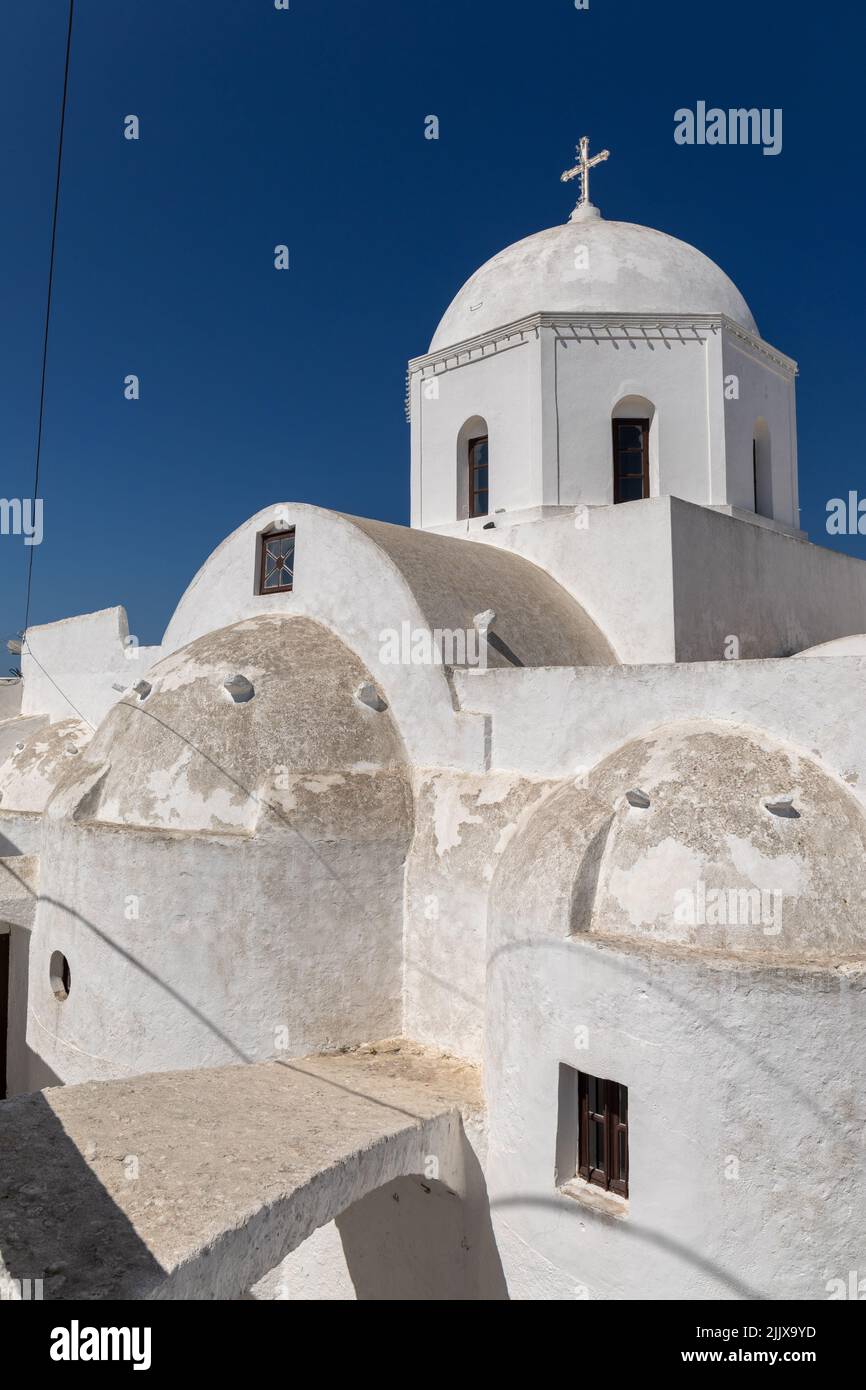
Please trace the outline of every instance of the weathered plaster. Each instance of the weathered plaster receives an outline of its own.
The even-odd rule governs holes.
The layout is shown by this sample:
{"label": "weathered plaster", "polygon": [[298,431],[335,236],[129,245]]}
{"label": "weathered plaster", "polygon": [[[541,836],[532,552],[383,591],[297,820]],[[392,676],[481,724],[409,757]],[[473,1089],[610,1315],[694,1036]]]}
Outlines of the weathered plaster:
{"label": "weathered plaster", "polygon": [[[0,1104],[0,1252],[0,1267],[10,1278],[43,1278],[46,1299],[174,1299],[239,1297],[309,1235],[381,1187],[412,1173],[423,1177],[435,1160],[438,1186],[459,1211],[448,1268],[451,1298],[503,1297],[504,1284],[490,1235],[484,1192],[461,1118],[476,1115],[481,1101],[472,1069],[419,1049],[386,1043],[381,1052],[290,1060],[259,1066],[175,1073],[55,1089]],[[413,1242],[417,1260],[423,1223]]]}

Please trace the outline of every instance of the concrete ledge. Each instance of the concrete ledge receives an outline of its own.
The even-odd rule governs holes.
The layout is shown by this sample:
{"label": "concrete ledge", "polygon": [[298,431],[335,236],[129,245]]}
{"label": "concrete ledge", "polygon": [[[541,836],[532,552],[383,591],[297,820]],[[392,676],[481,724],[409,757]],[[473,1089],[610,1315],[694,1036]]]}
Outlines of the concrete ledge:
{"label": "concrete ledge", "polygon": [[773,519],[751,510],[727,504],[711,504],[707,510],[716,511],[753,525],[804,541],[808,540],[808,534],[796,526]]}
{"label": "concrete ledge", "polygon": [[423,1173],[430,1155],[437,1159],[440,1181],[459,1194],[477,1193],[476,1163],[463,1133],[462,1116],[480,1112],[478,1077],[474,1068],[410,1044],[390,1044],[384,1053],[367,1051],[245,1066],[147,1075],[127,1080],[56,1088],[0,1103],[0,1269],[13,1279],[43,1278],[46,1299],[206,1299],[239,1297],[312,1232],[385,1183],[400,1176]]}

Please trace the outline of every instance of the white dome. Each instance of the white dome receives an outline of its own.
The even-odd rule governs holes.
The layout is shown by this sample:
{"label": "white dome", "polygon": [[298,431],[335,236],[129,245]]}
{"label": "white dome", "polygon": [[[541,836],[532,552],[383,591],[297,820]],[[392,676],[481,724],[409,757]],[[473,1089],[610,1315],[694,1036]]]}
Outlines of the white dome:
{"label": "white dome", "polygon": [[[441,320],[430,346],[431,353],[538,312],[679,314],[722,313],[752,333],[758,333],[751,311],[735,285],[713,261],[690,245],[664,233],[640,225],[605,220],[597,216],[586,216],[532,235],[505,248],[475,272],[458,293]],[[587,247],[588,268],[577,268],[576,248]]]}

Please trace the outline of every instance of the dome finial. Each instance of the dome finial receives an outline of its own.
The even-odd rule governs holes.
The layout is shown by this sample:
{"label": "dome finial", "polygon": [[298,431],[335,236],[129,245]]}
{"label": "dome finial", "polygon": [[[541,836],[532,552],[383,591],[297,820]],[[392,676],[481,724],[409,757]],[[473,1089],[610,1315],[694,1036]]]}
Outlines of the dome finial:
{"label": "dome finial", "polygon": [[588,155],[589,137],[583,136],[576,148],[577,166],[561,174],[561,182],[567,182],[576,177],[580,177],[580,197],[570,217],[571,222],[601,215],[598,210],[589,200],[589,171],[595,165],[608,159],[610,151],[604,150],[592,158]]}

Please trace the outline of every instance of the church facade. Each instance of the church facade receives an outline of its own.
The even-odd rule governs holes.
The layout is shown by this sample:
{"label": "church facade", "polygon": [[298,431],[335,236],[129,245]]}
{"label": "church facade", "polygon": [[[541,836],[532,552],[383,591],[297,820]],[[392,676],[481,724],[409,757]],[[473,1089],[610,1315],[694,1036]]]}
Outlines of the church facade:
{"label": "church facade", "polygon": [[[477,1070],[481,1100],[465,1130],[477,1176],[464,1193],[464,1224],[433,1220],[437,1155],[366,1200],[352,1239],[376,1253],[362,1286],[347,1252],[348,1213],[336,1213],[249,1285],[255,1298],[385,1298],[406,1260],[426,1297],[814,1299],[863,1264],[866,1001],[866,742],[860,717],[866,680],[866,564],[807,542],[798,510],[794,361],[762,337],[740,290],[700,251],[657,230],[605,220],[588,200],[588,153],[581,147],[582,196],[569,222],[508,246],[473,275],[446,311],[427,352],[408,364],[413,514],[407,528],[283,501],[249,519],[215,549],[180,599],[159,648],[138,648],[118,608],[28,630],[19,682],[0,687],[0,922],[7,1106],[42,1089],[406,1047]],[[482,1265],[466,1229],[490,1228]],[[392,1239],[398,1196],[411,1223]],[[435,1250],[436,1286],[423,1282]]]}

